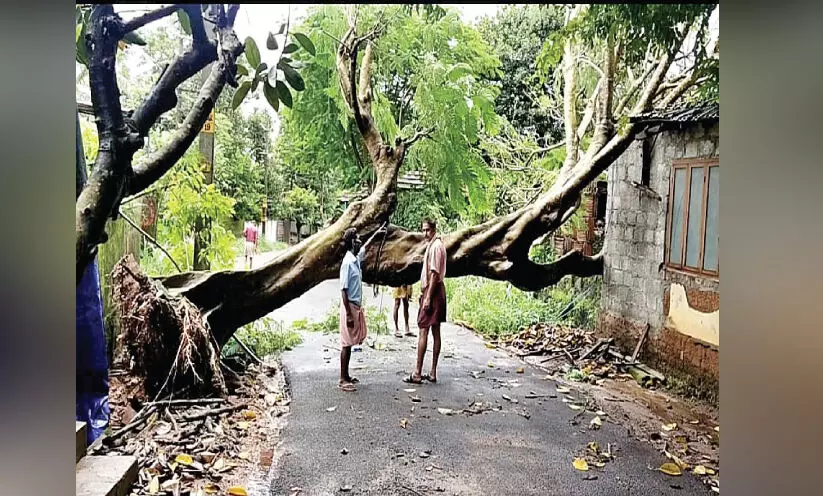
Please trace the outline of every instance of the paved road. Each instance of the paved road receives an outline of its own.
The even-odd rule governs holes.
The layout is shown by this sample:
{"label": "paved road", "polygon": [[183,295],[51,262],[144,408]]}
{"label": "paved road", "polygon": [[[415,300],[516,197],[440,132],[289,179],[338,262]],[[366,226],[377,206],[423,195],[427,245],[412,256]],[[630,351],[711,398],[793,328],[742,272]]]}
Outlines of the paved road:
{"label": "paved road", "polygon": [[[353,357],[354,374],[362,381],[356,394],[337,390],[338,363],[337,337],[308,332],[302,345],[282,356],[292,390],[291,412],[280,445],[270,494],[291,496],[293,488],[302,488],[301,496],[349,494],[362,495],[651,495],[709,494],[706,488],[693,476],[672,477],[650,469],[667,461],[649,445],[629,439],[626,428],[607,422],[596,432],[587,429],[592,413],[577,415],[556,392],[556,382],[545,380],[542,372],[487,347],[472,332],[447,324],[443,330],[444,341],[437,385],[410,386],[400,381],[413,367],[414,339],[377,336],[375,348],[366,346]],[[336,296],[336,281],[327,281],[288,306],[288,315],[278,315],[292,320],[309,315],[323,315]],[[589,441],[596,441],[601,447],[616,446],[616,459],[585,473],[573,469],[572,460],[584,452]],[[443,415],[437,408],[447,408],[459,412],[474,402],[490,403],[495,409],[477,414],[459,413]],[[558,397],[525,398],[530,393]],[[383,305],[389,309],[392,301],[387,295]],[[516,368],[525,366],[525,374],[516,374]],[[504,394],[518,401],[517,405],[503,398]],[[420,396],[421,402],[412,402],[411,395]],[[406,429],[401,427],[401,418],[407,419]],[[403,389],[415,387],[413,394]]]}

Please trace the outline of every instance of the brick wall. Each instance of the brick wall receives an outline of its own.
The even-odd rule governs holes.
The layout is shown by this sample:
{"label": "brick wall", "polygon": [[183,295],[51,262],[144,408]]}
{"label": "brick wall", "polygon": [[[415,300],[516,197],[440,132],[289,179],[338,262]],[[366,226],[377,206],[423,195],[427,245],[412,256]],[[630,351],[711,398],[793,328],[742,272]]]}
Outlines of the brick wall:
{"label": "brick wall", "polygon": [[674,282],[684,286],[690,306],[704,313],[719,310],[719,281],[671,271],[663,268],[670,173],[672,161],[677,159],[719,156],[719,125],[695,124],[684,130],[665,131],[652,138],[650,176],[648,188],[637,187],[642,181],[642,142],[636,141],[608,170],[608,192],[604,246],[605,260],[599,329],[602,334],[614,337],[627,353],[631,352],[647,323],[650,327],[650,338],[644,350],[644,360],[661,368],[696,379],[707,388],[714,388],[718,376],[719,348],[698,341],[665,326],[668,304],[669,286]]}

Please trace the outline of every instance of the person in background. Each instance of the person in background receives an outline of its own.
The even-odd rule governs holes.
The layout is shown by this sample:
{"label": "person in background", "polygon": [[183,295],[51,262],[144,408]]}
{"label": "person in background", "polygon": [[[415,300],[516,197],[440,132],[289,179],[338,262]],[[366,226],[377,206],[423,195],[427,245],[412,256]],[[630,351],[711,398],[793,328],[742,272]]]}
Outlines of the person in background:
{"label": "person in background", "polygon": [[354,227],[348,229],[344,232],[342,241],[346,251],[340,269],[339,275],[341,294],[341,300],[339,326],[341,347],[340,362],[341,366],[338,387],[342,390],[348,392],[356,391],[355,384],[359,382],[357,378],[350,377],[349,366],[353,346],[362,344],[366,337],[367,331],[364,310],[362,304],[362,265],[367,247],[379,233],[385,232],[385,227],[380,227],[363,245]]}
{"label": "person in background", "polygon": [[258,229],[254,221],[247,222],[244,230],[245,244],[245,258],[248,263],[248,269],[252,269],[253,257],[257,250],[258,242]]}
{"label": "person in background", "polygon": [[409,303],[412,296],[412,285],[401,285],[403,286],[393,288],[394,308],[394,313],[393,313],[395,328],[395,337],[402,338],[403,334],[399,331],[398,320],[399,308],[402,302],[404,311],[405,331],[405,335],[413,337],[416,335],[410,331],[409,320]]}
{"label": "person in background", "polygon": [[[427,218],[422,221],[422,230],[427,242],[421,275],[421,286],[420,305],[417,322],[419,328],[416,367],[415,372],[402,380],[409,383],[420,384],[424,379],[432,383],[437,383],[437,367],[441,346],[440,324],[446,320],[446,293],[444,281],[446,274],[446,266],[447,254],[442,240],[436,233],[436,225],[434,221]],[[433,337],[433,350],[432,365],[429,374],[422,376],[422,369],[427,347],[427,340],[429,328]]]}

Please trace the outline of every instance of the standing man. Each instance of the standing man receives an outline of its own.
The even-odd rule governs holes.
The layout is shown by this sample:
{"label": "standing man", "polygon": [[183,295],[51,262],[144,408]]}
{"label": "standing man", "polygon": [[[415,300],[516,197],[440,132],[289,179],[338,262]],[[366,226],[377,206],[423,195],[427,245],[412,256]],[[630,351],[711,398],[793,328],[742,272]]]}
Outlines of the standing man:
{"label": "standing man", "polygon": [[361,265],[364,259],[367,246],[371,243],[377,234],[385,232],[385,228],[381,227],[363,244],[354,228],[347,229],[343,235],[343,242],[346,252],[340,268],[339,274],[341,293],[341,302],[339,323],[341,348],[340,361],[341,367],[338,387],[342,390],[348,392],[356,391],[355,383],[360,382],[349,375],[349,366],[352,346],[362,344],[365,339],[367,332],[365,317],[365,313],[362,307],[362,270]]}
{"label": "standing man", "polygon": [[[418,384],[425,380],[437,383],[437,367],[441,346],[440,324],[446,320],[446,294],[444,280],[446,273],[446,251],[441,238],[436,235],[436,225],[434,221],[427,218],[422,221],[422,230],[427,242],[421,275],[421,284],[420,307],[417,321],[419,329],[416,367],[415,372],[403,381]],[[422,369],[427,347],[427,340],[429,328],[434,339],[431,371],[428,375],[422,376]]]}
{"label": "standing man", "polygon": [[402,302],[404,308],[405,330],[405,336],[416,336],[410,331],[409,320],[409,302],[412,295],[412,285],[404,285],[393,289],[394,307],[394,312],[393,314],[395,326],[395,337],[402,338],[403,334],[399,331],[398,320],[399,308]]}
{"label": "standing man", "polygon": [[248,262],[248,269],[252,269],[253,257],[256,252],[258,241],[258,230],[254,222],[255,221],[248,221],[244,230],[245,242],[245,257]]}

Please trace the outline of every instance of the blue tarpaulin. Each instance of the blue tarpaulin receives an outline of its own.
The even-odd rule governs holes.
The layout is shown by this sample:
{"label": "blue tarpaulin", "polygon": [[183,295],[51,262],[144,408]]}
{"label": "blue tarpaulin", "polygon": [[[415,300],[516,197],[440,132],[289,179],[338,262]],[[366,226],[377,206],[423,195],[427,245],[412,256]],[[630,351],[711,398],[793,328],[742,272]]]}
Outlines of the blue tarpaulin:
{"label": "blue tarpaulin", "polygon": [[[95,258],[88,266],[80,283],[76,289],[76,420],[88,423],[88,442],[91,443],[100,436],[108,425],[110,412],[108,402],[109,386],[106,341],[103,320],[103,310],[97,262]],[[79,121],[79,114],[76,113],[77,138],[76,145],[77,196],[86,180],[85,163]]]}

